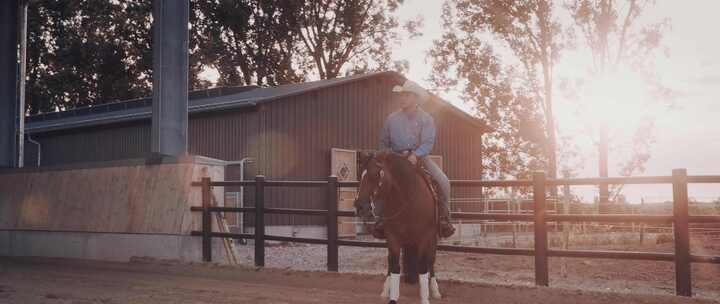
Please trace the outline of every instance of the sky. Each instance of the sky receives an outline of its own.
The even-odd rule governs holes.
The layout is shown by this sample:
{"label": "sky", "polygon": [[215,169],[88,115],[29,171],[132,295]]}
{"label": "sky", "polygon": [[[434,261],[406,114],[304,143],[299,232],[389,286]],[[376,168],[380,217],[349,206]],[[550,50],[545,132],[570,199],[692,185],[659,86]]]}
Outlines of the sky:
{"label": "sky", "polygon": [[[647,21],[656,21],[670,17],[671,27],[666,33],[664,45],[668,51],[655,58],[655,70],[659,80],[674,91],[677,96],[671,108],[665,103],[652,101],[643,90],[639,89],[638,80],[630,74],[621,74],[615,79],[611,79],[600,94],[617,93],[627,97],[605,106],[598,106],[597,96],[590,96],[593,92],[581,92],[582,103],[556,95],[554,104],[560,136],[569,136],[582,157],[580,177],[597,177],[597,149],[588,133],[588,121],[601,116],[606,118],[611,126],[610,134],[621,142],[628,138],[638,121],[638,117],[649,115],[655,118],[654,142],[644,176],[670,175],[673,168],[687,168],[689,175],[720,175],[720,162],[716,158],[720,151],[720,118],[720,94],[717,90],[720,85],[720,41],[717,37],[714,23],[720,10],[720,1],[698,0],[680,1],[658,0],[655,6],[647,11]],[[432,68],[426,54],[432,46],[432,41],[439,38],[442,32],[441,21],[442,1],[407,0],[397,13],[401,21],[420,16],[424,19],[423,36],[414,39],[401,41],[393,52],[395,60],[409,60],[410,68],[406,76],[426,87],[432,87],[427,80]],[[591,62],[581,40],[577,50],[564,54],[564,58],[555,70],[555,79],[568,78],[586,74]],[[652,186],[627,186],[623,192],[631,202],[668,200],[672,198],[671,185],[656,185]],[[720,185],[690,185],[689,196],[706,201],[720,197]],[[617,176],[616,166],[622,153],[629,146],[618,143],[609,153],[610,176]],[[440,93],[445,99],[466,110],[471,108],[455,95]],[[590,199],[596,194],[596,189],[587,187],[573,190]],[[589,102],[592,112],[585,111]]]}

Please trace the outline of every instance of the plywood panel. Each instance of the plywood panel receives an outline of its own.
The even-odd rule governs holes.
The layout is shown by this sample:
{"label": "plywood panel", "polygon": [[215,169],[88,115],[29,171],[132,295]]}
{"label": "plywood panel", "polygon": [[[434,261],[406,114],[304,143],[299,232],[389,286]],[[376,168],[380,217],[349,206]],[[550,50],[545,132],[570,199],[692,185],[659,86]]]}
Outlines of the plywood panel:
{"label": "plywood panel", "polygon": [[[192,214],[189,210],[190,205],[199,206],[201,202],[199,187],[191,187],[190,183],[206,176],[220,181],[224,175],[224,167],[190,163],[145,166],[129,166],[0,174],[0,229],[21,229],[129,233],[151,233],[188,234],[190,230],[200,229],[200,214]],[[216,196],[222,195],[222,188],[213,189]]]}
{"label": "plywood panel", "polygon": [[[354,211],[354,202],[357,195],[357,190],[353,188],[349,189],[347,188],[343,188],[339,190],[338,197],[339,201],[338,204],[338,210]],[[338,231],[339,235],[343,237],[348,236],[353,236],[356,234],[355,223],[357,220],[357,218],[349,217],[340,217],[338,220]]]}
{"label": "plywood panel", "polygon": [[357,181],[357,152],[353,150],[342,149],[336,148],[331,148],[331,174],[337,176],[339,181]]}

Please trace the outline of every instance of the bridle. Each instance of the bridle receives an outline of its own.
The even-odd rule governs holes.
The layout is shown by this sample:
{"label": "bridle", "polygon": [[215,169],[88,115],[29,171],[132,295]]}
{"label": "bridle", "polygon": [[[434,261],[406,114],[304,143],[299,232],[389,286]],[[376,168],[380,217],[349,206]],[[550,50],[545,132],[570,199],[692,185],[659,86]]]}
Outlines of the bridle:
{"label": "bridle", "polygon": [[[374,205],[374,202],[379,194],[383,192],[388,193],[394,188],[399,189],[397,182],[393,179],[388,180],[391,182],[383,182],[388,175],[384,173],[385,166],[373,158],[369,161],[374,161],[376,166],[380,168],[378,174],[380,178],[377,179],[378,181],[369,197],[371,205]],[[401,205],[398,211],[391,215],[392,216],[383,215],[383,220],[388,221],[396,218],[403,214],[409,205],[409,203],[406,199],[401,200]],[[390,188],[385,191],[381,191],[385,185]],[[364,179],[367,169],[363,172],[362,176]]]}

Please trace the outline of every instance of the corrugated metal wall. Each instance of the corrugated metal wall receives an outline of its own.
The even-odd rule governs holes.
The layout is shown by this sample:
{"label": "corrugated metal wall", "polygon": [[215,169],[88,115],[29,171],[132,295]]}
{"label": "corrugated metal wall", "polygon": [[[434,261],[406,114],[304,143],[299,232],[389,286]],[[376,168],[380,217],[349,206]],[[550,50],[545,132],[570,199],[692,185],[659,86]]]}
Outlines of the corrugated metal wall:
{"label": "corrugated metal wall", "polygon": [[[389,101],[390,89],[397,81],[387,77],[372,77],[366,79],[261,104],[256,111],[229,111],[191,116],[189,123],[189,153],[227,160],[239,160],[244,157],[256,157],[256,163],[245,170],[247,179],[261,173],[272,179],[325,179],[330,173],[330,148],[359,149],[372,149],[377,147],[379,132],[386,116],[398,107]],[[42,143],[43,165],[140,157],[149,151],[150,126],[145,122],[98,128],[89,128],[35,135],[36,140]],[[425,107],[434,117],[439,128],[438,139],[432,154],[442,155],[445,169],[451,179],[479,179],[481,175],[481,130],[449,111],[447,107],[430,104]],[[325,194],[324,189],[292,188],[271,188],[266,194],[266,206],[301,208],[324,208]],[[323,218],[271,215],[266,222],[271,225],[300,225],[325,223]],[[453,197],[479,197],[479,189],[453,189]],[[236,179],[240,176],[237,168],[228,168],[228,179]],[[254,192],[246,190],[246,202],[252,205]],[[32,149],[27,150],[28,161],[34,158]],[[252,224],[252,214],[245,218]]]}
{"label": "corrugated metal wall", "polygon": [[[103,161],[144,157],[150,150],[150,126],[148,122],[142,123],[123,124],[107,127],[87,128],[38,134],[32,134],[33,139],[41,143],[41,165],[46,166],[82,162]],[[26,163],[30,166],[37,163],[37,150],[34,144],[29,143],[25,145],[32,148],[25,151]]]}

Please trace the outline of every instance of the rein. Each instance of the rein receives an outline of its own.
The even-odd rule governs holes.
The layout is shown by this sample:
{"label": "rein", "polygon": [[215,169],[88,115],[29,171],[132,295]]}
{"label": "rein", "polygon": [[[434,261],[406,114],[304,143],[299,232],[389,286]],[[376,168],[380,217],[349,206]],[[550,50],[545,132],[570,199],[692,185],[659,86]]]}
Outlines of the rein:
{"label": "rein", "polygon": [[[396,218],[403,214],[407,208],[410,204],[407,199],[401,199],[401,206],[397,212],[390,216],[383,215],[383,218],[386,222]],[[394,187],[394,189],[398,190],[402,189],[398,185],[396,180],[390,178],[391,184],[390,182],[391,191]],[[373,200],[382,186],[383,180],[386,178],[382,178],[377,186],[376,184],[377,189],[373,195]],[[379,166],[384,169],[382,169],[380,174],[383,175],[383,171],[385,170],[384,166]],[[384,203],[387,204],[387,201]]]}

